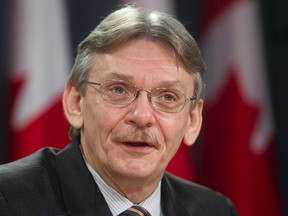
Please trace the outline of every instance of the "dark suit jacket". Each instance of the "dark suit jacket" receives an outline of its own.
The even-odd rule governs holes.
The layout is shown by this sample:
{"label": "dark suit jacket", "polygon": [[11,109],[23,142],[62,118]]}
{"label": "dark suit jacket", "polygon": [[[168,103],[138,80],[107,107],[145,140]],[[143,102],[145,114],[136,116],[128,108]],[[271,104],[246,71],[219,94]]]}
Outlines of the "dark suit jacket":
{"label": "dark suit jacket", "polygon": [[[73,142],[61,151],[51,148],[46,148],[39,151],[28,157],[9,164],[0,166],[0,216],[66,216],[70,215],[75,216],[112,216],[108,206],[98,187],[86,166],[77,142]],[[161,204],[165,216],[233,216],[238,215],[230,201],[223,196],[199,185],[182,180],[166,172],[162,180],[161,197]]]}

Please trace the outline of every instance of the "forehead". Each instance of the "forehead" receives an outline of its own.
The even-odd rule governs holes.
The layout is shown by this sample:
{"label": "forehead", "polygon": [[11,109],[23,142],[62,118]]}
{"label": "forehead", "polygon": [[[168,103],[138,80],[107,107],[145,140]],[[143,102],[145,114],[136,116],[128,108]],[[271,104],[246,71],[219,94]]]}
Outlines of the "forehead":
{"label": "forehead", "polygon": [[143,83],[147,82],[152,83],[172,81],[170,82],[183,82],[184,86],[186,84],[191,85],[192,80],[192,75],[187,72],[174,55],[173,52],[168,49],[159,43],[143,39],[135,40],[125,44],[114,50],[108,53],[96,54],[94,62],[90,72],[90,77],[99,80],[118,74],[123,75],[123,77],[129,77],[133,82],[137,82]]}

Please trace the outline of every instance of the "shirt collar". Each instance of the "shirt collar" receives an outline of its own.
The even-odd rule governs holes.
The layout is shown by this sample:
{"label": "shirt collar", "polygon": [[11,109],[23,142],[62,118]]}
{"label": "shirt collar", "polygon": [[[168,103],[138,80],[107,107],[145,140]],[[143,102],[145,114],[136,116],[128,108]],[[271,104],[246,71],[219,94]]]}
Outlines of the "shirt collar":
{"label": "shirt collar", "polygon": [[[88,169],[92,175],[95,181],[103,195],[113,215],[114,216],[116,216],[127,209],[133,205],[134,204],[125,197],[120,194],[106,183],[92,167],[85,161]],[[154,192],[146,199],[139,204],[139,205],[143,207],[149,211],[151,215],[156,216],[161,216],[162,214],[160,202],[161,198],[161,181],[160,181]]]}

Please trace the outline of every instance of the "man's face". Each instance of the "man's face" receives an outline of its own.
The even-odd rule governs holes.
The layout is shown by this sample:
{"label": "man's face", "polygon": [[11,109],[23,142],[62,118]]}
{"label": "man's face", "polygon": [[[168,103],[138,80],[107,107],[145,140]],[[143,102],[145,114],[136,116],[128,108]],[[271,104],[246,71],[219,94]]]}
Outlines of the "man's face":
{"label": "man's face", "polygon": [[[77,118],[77,124],[70,120],[71,125],[75,127],[81,128],[81,142],[86,159],[93,168],[104,178],[108,178],[112,179],[122,178],[159,180],[162,176],[165,169],[168,163],[177,151],[182,140],[188,145],[193,144],[200,130],[201,123],[202,101],[199,102],[194,109],[190,113],[190,102],[187,103],[183,110],[177,113],[167,113],[156,110],[150,103],[147,97],[147,92],[141,91],[139,96],[130,104],[126,106],[118,106],[105,101],[102,97],[99,88],[88,84],[87,91],[85,96],[79,96],[79,99],[73,100],[78,113]],[[118,79],[131,82],[139,88],[150,90],[160,87],[175,88],[186,94],[186,97],[192,97],[194,90],[194,84],[192,76],[186,72],[184,68],[177,64],[175,57],[169,52],[157,43],[145,40],[136,40],[125,45],[114,51],[107,54],[97,54],[94,62],[89,74],[89,81],[101,83],[103,80]]]}

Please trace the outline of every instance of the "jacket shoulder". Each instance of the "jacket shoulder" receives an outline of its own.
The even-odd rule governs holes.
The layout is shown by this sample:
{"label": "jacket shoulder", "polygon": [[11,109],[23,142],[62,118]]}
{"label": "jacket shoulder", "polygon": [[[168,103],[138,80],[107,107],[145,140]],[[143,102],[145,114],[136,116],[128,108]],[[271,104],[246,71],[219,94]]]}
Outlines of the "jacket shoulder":
{"label": "jacket shoulder", "polygon": [[[55,157],[58,151],[57,149],[51,148],[44,148],[40,150],[31,155],[26,157],[0,166],[0,184],[2,184],[7,183],[7,184],[13,180],[13,182],[20,182],[24,179],[28,178],[28,179],[32,180],[31,177],[38,171],[40,172],[44,170],[52,170],[55,165]],[[6,181],[9,180],[9,182]]]}
{"label": "jacket shoulder", "polygon": [[192,182],[183,179],[168,173],[166,173],[164,178],[165,178],[169,188],[172,192],[175,202],[183,206],[183,208],[187,209],[187,215],[195,215],[216,216],[220,215],[223,216],[237,216],[238,213],[232,202],[226,197],[222,194],[202,185]]}
{"label": "jacket shoulder", "polygon": [[0,166],[0,201],[3,203],[0,203],[1,208],[4,206],[12,211],[12,215],[18,215],[19,212],[26,212],[27,214],[34,215],[41,214],[38,209],[48,210],[53,207],[53,202],[50,200],[57,200],[59,196],[57,194],[59,190],[59,186],[55,162],[56,155],[58,151],[57,149],[49,148],[45,148],[25,158],[6,164]]}

